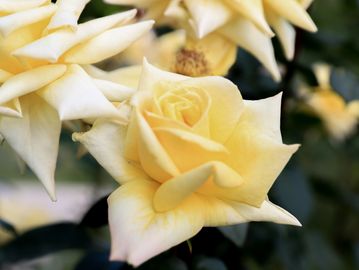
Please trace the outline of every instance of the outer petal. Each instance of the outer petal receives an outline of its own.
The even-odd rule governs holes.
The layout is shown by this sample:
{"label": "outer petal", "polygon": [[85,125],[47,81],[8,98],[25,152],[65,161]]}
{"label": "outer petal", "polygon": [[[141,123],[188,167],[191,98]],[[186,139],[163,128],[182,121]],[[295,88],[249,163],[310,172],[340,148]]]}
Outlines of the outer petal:
{"label": "outer petal", "polygon": [[281,103],[282,93],[281,93],[269,98],[253,101],[245,100],[245,109],[241,117],[241,121],[249,123],[257,128],[261,134],[265,135],[271,138],[280,143],[282,142],[280,127],[281,113]]}
{"label": "outer petal", "polygon": [[240,201],[255,206],[259,207],[265,199],[270,188],[293,154],[298,149],[299,145],[285,145],[272,137],[261,133],[262,129],[257,127],[252,123],[247,120],[251,118],[244,117],[239,123],[235,131],[225,145],[231,151],[230,158],[226,163],[239,172],[245,182],[238,188],[230,192],[221,193],[219,196],[233,200]]}
{"label": "outer petal", "polygon": [[292,25],[282,18],[270,10],[267,10],[266,14],[270,24],[274,29],[279,38],[281,44],[284,50],[286,58],[289,60],[293,59],[295,50],[295,44],[296,32]]}
{"label": "outer petal", "polygon": [[283,17],[295,25],[311,32],[316,32],[317,28],[312,20],[309,15],[297,0],[288,0],[284,1],[280,0],[265,0],[265,3],[276,12]]}
{"label": "outer petal", "polygon": [[118,112],[112,104],[110,103],[96,86],[92,79],[82,70],[80,66],[74,65],[70,65],[65,75],[44,89],[39,93],[45,100],[55,108],[56,108],[60,116],[61,120],[70,120],[87,118],[108,117],[119,117]]}
{"label": "outer petal", "polygon": [[2,69],[0,69],[0,84],[4,83],[4,82],[12,76],[14,75]]}
{"label": "outer petal", "polygon": [[20,11],[37,7],[50,2],[50,0],[18,0],[16,1],[12,0],[0,0],[0,12],[9,13],[14,13]]}
{"label": "outer petal", "polygon": [[38,90],[48,84],[62,76],[66,71],[66,65],[46,65],[48,66],[43,66],[29,70],[11,77],[0,87],[0,104],[8,102],[14,98],[19,97],[32,92]]}
{"label": "outer petal", "polygon": [[21,99],[22,112],[23,118],[16,118],[0,117],[0,132],[5,138],[10,145],[35,173],[44,185],[51,198],[55,201],[55,194],[54,175],[56,163],[61,126],[61,123],[57,115],[56,111],[37,95],[27,95]]}
{"label": "outer petal", "polygon": [[266,33],[266,34],[271,37],[275,35],[274,34],[270,28],[268,24],[264,15],[263,3],[263,0],[236,0],[232,1],[228,1],[240,14],[253,22],[262,32]]}
{"label": "outer petal", "polygon": [[[167,181],[160,186],[156,192],[153,203],[153,207],[159,212],[169,211],[180,205],[183,201],[189,197],[201,187],[210,188],[213,184],[223,188],[231,188],[240,186],[242,183],[242,179],[240,175],[222,162],[213,161],[204,164],[190,171],[184,173]],[[214,182],[209,182],[210,179]]]}
{"label": "outer petal", "polygon": [[273,47],[271,43],[271,39],[266,35],[256,28],[254,24],[243,18],[238,18],[223,26],[220,31],[228,38],[234,42],[238,45],[252,54],[269,70],[275,80],[278,81],[280,80],[280,73],[277,65],[275,60]]}
{"label": "outer petal", "polygon": [[135,92],[135,90],[131,88],[124,86],[120,84],[114,83],[110,81],[97,79],[93,79],[94,82],[98,88],[110,102],[121,102],[125,100],[130,98]]}
{"label": "outer petal", "polygon": [[197,1],[189,0],[184,0],[185,4],[192,16],[194,22],[195,30],[197,34],[198,38],[202,38],[222,26],[231,19],[232,13],[230,9],[220,0],[195,0]]}
{"label": "outer petal", "polygon": [[62,58],[64,62],[68,63],[89,64],[96,63],[118,54],[125,49],[142,36],[149,31],[154,23],[154,21],[144,21],[142,22],[128,25],[108,30],[103,33],[84,43],[78,45],[67,52],[65,54]]}
{"label": "outer petal", "polygon": [[267,221],[276,223],[281,224],[286,224],[290,225],[301,226],[300,222],[292,215],[285,210],[276,205],[272,203],[267,199],[258,207],[254,207],[249,205],[232,201],[227,201],[218,199],[214,197],[209,199],[208,197],[199,197],[204,201],[204,205],[207,205],[206,218],[205,226],[218,226],[231,225],[248,222],[255,221]]}
{"label": "outer petal", "polygon": [[112,243],[111,260],[118,260],[127,261],[132,265],[137,266],[145,261],[158,254],[190,238],[199,232],[204,223],[204,219],[201,213],[201,205],[197,204],[192,201],[186,202],[172,211],[164,213],[156,213],[152,206],[152,200],[158,184],[148,181],[143,180],[141,181],[132,181],[125,184],[113,193],[109,198],[109,219]]}
{"label": "outer petal", "polygon": [[45,6],[24,11],[11,14],[7,16],[0,17],[0,32],[3,36],[7,36],[14,31],[22,27],[27,26],[40,21],[51,16],[56,10],[56,5],[51,5]]}
{"label": "outer petal", "polygon": [[79,25],[77,31],[74,32],[67,29],[61,29],[14,51],[13,55],[20,57],[25,57],[44,60],[51,62],[56,62],[62,54],[63,54],[68,50],[76,45],[86,41],[119,24],[127,22],[135,16],[136,12],[134,9],[130,11],[124,12],[112,15],[89,21]]}
{"label": "outer petal", "polygon": [[50,22],[46,29],[47,30],[54,30],[63,27],[68,27],[72,29],[74,32],[77,28],[77,21],[86,5],[91,0],[59,0],[55,3],[58,5],[58,8],[55,15],[52,17]]}
{"label": "outer petal", "polygon": [[115,122],[105,121],[96,121],[90,131],[83,133],[73,133],[73,139],[82,143],[95,158],[114,178],[114,179],[120,183],[124,183],[131,180],[142,179],[146,179],[147,177],[145,173],[141,169],[127,161],[123,156],[125,136],[126,134],[126,127]]}

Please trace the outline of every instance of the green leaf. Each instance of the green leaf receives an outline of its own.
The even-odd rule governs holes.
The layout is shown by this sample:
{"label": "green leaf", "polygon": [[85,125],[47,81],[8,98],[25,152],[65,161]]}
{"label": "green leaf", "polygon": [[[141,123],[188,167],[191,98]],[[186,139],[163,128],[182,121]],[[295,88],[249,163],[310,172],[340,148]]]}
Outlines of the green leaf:
{"label": "green leaf", "polygon": [[249,223],[244,223],[242,224],[227,226],[218,227],[219,231],[227,238],[232,242],[238,247],[242,247],[245,241],[249,226]]}

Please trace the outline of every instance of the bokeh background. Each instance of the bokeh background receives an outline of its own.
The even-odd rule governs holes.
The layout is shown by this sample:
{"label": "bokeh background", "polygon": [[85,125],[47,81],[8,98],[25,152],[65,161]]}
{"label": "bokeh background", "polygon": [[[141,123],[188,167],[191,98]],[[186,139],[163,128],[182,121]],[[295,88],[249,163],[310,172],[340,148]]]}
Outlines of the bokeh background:
{"label": "bokeh background", "polygon": [[[240,87],[244,99],[257,99],[271,96],[284,90],[282,122],[283,139],[285,143],[298,143],[302,145],[274,185],[269,195],[271,200],[293,213],[303,224],[301,228],[265,223],[253,223],[220,228],[205,228],[197,236],[142,265],[139,269],[174,270],[238,270],[242,269],[255,270],[346,270],[359,269],[359,131],[341,141],[335,140],[328,134],[320,118],[308,110],[298,94],[297,88],[302,82],[315,87],[317,83],[311,67],[316,62],[326,62],[333,66],[331,81],[333,87],[346,101],[359,100],[359,0],[315,0],[309,11],[320,31],[314,35],[298,31],[296,56],[293,62],[286,62],[277,41],[275,41],[277,59],[281,64],[284,75],[283,82],[276,84],[258,62],[251,56],[242,50],[238,52],[237,62],[227,76]],[[110,242],[108,233],[106,196],[117,186],[111,178],[89,155],[77,158],[82,149],[71,141],[71,132],[65,130],[62,135],[57,174],[58,203],[51,202],[41,185],[4,142],[0,148],[0,270],[26,269],[50,270],[124,270],[133,268],[123,263],[108,261]],[[107,15],[120,10],[119,7],[105,5],[99,0],[91,0],[82,19]]]}

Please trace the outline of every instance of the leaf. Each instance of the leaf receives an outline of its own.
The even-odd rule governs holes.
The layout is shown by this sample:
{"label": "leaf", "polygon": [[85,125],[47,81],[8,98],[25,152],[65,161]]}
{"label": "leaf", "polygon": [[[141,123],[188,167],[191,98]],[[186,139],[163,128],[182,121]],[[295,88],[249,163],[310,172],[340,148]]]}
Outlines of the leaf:
{"label": "leaf", "polygon": [[334,89],[348,102],[352,101],[353,100],[359,100],[359,80],[357,76],[353,73],[343,68],[336,68],[332,70],[330,81],[331,79],[331,84]]}
{"label": "leaf", "polygon": [[200,259],[199,259],[196,264],[195,266],[195,270],[227,270],[227,268],[225,264],[220,260],[215,258],[204,257]]}
{"label": "leaf", "polygon": [[18,234],[14,226],[6,221],[2,219],[0,219],[0,228],[2,228],[6,231],[12,234],[12,235],[16,237]]}
{"label": "leaf", "polygon": [[93,228],[98,228],[103,226],[108,225],[108,206],[107,201],[108,195],[99,200],[94,204],[91,207],[86,213],[80,223],[81,227],[82,226]]}
{"label": "leaf", "polygon": [[75,224],[71,223],[60,223],[41,227],[26,232],[0,248],[0,263],[5,263],[16,262],[35,258],[59,251],[70,249],[85,249],[90,248],[92,243],[88,234],[82,228]]}
{"label": "leaf", "polygon": [[109,251],[90,251],[82,258],[76,267],[75,270],[120,270],[124,269],[122,268],[125,264],[121,262],[113,262],[109,261],[109,255],[110,257]]}
{"label": "leaf", "polygon": [[249,223],[244,223],[242,224],[227,226],[218,227],[218,229],[221,233],[238,247],[242,247],[245,241],[247,234],[249,226]]}

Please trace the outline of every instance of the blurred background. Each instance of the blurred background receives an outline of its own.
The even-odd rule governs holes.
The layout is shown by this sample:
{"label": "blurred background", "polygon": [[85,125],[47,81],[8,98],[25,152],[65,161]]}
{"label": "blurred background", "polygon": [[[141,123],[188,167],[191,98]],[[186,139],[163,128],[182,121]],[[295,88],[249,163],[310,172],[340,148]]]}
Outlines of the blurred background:
{"label": "blurred background", "polygon": [[[245,99],[255,99],[266,98],[284,90],[282,121],[282,134],[285,143],[298,143],[302,145],[278,179],[269,194],[270,199],[295,215],[304,224],[302,228],[266,223],[253,223],[220,228],[205,228],[197,236],[142,265],[139,269],[174,270],[192,269],[197,270],[257,270],[261,269],[278,270],[346,270],[359,269],[359,150],[358,121],[352,124],[351,131],[336,137],[328,127],[328,121],[342,125],[344,120],[337,118],[339,113],[326,114],[310,105],[299,89],[318,89],[318,82],[313,71],[313,63],[324,62],[332,66],[330,81],[331,85],[344,105],[359,99],[359,0],[315,0],[309,11],[320,31],[314,35],[298,30],[296,55],[294,61],[288,63],[275,39],[276,55],[284,74],[282,83],[275,83],[255,58],[239,49],[236,65],[230,71],[228,77],[238,85]],[[71,131],[63,131],[57,173],[58,203],[51,202],[41,185],[4,142],[0,148],[0,269],[73,270],[123,270],[132,268],[126,264],[108,261],[110,243],[108,231],[106,197],[117,185],[89,154],[77,159],[81,150],[71,140]],[[94,0],[86,7],[84,19],[102,16],[118,11],[119,7],[105,5],[99,0]]]}

